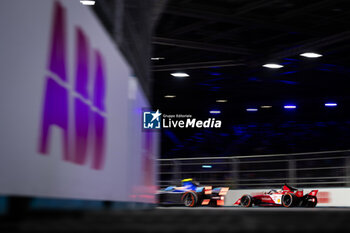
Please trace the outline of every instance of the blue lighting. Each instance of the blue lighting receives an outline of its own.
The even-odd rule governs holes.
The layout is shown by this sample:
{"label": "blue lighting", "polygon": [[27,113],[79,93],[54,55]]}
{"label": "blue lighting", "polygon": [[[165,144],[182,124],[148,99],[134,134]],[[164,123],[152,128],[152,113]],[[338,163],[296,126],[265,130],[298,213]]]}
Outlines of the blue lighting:
{"label": "blue lighting", "polygon": [[212,87],[211,86],[210,91],[216,91],[220,90],[220,87]]}
{"label": "blue lighting", "polygon": [[292,74],[292,73],[296,73],[298,71],[289,71],[287,72],[281,73],[281,75]]}
{"label": "blue lighting", "polygon": [[210,113],[213,114],[220,114],[222,112],[219,110],[211,110]]}
{"label": "blue lighting", "polygon": [[221,73],[211,72],[210,75],[217,76],[221,75]]}
{"label": "blue lighting", "polygon": [[246,111],[250,112],[254,112],[258,111],[258,109],[254,108],[247,108]]}
{"label": "blue lighting", "polygon": [[328,107],[336,107],[337,105],[337,103],[325,103],[325,106]]}
{"label": "blue lighting", "polygon": [[294,105],[285,105],[284,108],[287,109],[296,109],[296,106]]}
{"label": "blue lighting", "polygon": [[221,133],[220,136],[224,136],[225,137],[230,135],[227,133]]}
{"label": "blue lighting", "polygon": [[212,168],[212,165],[202,165],[202,169],[203,168],[209,169]]}
{"label": "blue lighting", "polygon": [[283,58],[283,60],[294,61],[299,61],[297,59],[289,58]]}
{"label": "blue lighting", "polygon": [[290,62],[285,62],[281,63],[283,65],[287,65],[292,63]]}
{"label": "blue lighting", "polygon": [[225,79],[223,78],[213,78],[215,79],[211,79],[206,82],[213,82]]}
{"label": "blue lighting", "polygon": [[251,77],[247,80],[257,82],[261,82],[262,80],[256,77]]}
{"label": "blue lighting", "polygon": [[279,82],[290,85],[296,85],[299,83],[297,82],[285,80],[279,80]]}

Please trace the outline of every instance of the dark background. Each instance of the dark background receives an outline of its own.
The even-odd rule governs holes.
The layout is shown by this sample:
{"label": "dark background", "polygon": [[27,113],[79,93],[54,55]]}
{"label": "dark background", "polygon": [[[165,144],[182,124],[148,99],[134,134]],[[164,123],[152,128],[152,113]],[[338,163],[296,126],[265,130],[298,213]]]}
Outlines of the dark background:
{"label": "dark background", "polygon": [[[222,114],[214,116],[223,122],[221,129],[194,129],[162,130],[161,158],[224,156],[335,150],[348,149],[350,122],[349,68],[350,36],[350,2],[345,0],[258,0],[254,1],[240,0],[215,0],[210,1],[196,0],[97,0],[95,6],[91,7],[128,60],[154,108],[166,114],[190,114],[199,119],[205,120],[210,117],[209,110],[218,109]],[[140,232],[231,232],[235,231],[252,232],[336,232],[349,230],[349,210],[345,208],[287,209],[257,209],[243,210],[239,208],[209,209],[152,209],[156,206],[144,206],[139,203],[116,203],[104,202],[99,208],[91,210],[33,210],[31,197],[7,197],[7,214],[0,217],[0,232],[117,232],[121,231]],[[316,52],[322,54],[322,58],[312,59],[300,57],[302,52]],[[285,65],[282,69],[272,70],[261,66],[271,62]],[[179,71],[186,72],[191,76],[187,78],[173,78],[170,73]],[[324,102],[337,102],[337,108],[325,108]],[[282,107],[286,104],[295,104],[298,108],[287,111]],[[246,108],[258,108],[259,112],[246,112]],[[261,105],[272,105],[271,109],[260,109]],[[172,99],[164,98],[165,95],[177,95]],[[220,99],[226,99],[227,103],[216,103]],[[151,60],[152,56],[165,59]]]}
{"label": "dark background", "polygon": [[[349,138],[349,66],[349,16],[350,6],[348,1],[289,1],[285,0],[269,1],[231,1],[227,0],[209,1],[183,0],[185,1],[169,1],[164,8],[152,39],[153,47],[153,57],[161,57],[165,59],[152,61],[152,65],[154,81],[153,92],[154,107],[165,113],[186,113],[202,120],[214,116],[209,114],[210,109],[221,110],[221,115],[214,115],[223,121],[222,129],[186,129],[167,129],[162,131],[162,158],[202,156],[280,153],[332,150],[348,148]],[[316,52],[324,55],[319,58],[306,58],[298,55],[305,52]],[[285,65],[280,69],[269,69],[261,66],[267,63],[275,63]],[[186,72],[191,76],[187,78],[177,78],[170,76],[171,72]],[[282,107],[287,104],[297,105],[297,110],[286,110]],[[324,107],[325,102],[334,102],[339,105],[335,108]],[[258,108],[259,112],[246,112],[246,108]],[[164,95],[176,95],[176,98],[168,99]],[[269,109],[260,109],[264,105],[273,106]],[[227,100],[227,103],[216,103],[221,99]]]}

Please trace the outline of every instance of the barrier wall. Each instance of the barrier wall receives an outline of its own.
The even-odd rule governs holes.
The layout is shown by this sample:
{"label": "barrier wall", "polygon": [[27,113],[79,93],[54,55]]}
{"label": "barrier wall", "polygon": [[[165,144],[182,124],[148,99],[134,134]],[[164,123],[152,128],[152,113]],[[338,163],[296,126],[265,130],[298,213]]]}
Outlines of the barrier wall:
{"label": "barrier wall", "polygon": [[82,5],[79,1],[65,0],[34,0],[28,1],[12,0],[2,2],[0,10],[0,108],[0,194],[101,200],[132,201],[154,203],[155,181],[155,167],[153,162],[158,152],[158,135],[154,133],[142,133],[141,108],[150,107],[136,79],[132,77],[130,68],[120,52],[89,7]]}
{"label": "barrier wall", "polygon": [[[341,207],[350,207],[350,188],[312,188],[314,189],[318,189],[319,191],[317,195],[318,202],[317,206]],[[255,194],[265,192],[269,190],[265,189],[251,189],[249,190],[229,190],[225,200],[225,206],[232,206],[239,198],[245,194]],[[305,194],[311,191],[313,189],[307,188],[307,189],[303,189]]]}

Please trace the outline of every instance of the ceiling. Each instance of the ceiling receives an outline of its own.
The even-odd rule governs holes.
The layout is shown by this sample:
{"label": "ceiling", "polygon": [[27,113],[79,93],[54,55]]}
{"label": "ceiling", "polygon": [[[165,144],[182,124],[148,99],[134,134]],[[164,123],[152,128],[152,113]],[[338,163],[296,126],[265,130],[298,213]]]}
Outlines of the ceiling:
{"label": "ceiling", "polygon": [[[207,115],[210,109],[219,109],[226,115],[235,115],[245,112],[246,108],[270,105],[276,109],[288,103],[319,105],[328,100],[347,102],[350,95],[349,88],[350,56],[350,2],[337,0],[298,1],[286,0],[215,0],[210,1],[190,0],[169,0],[164,9],[152,38],[154,58],[165,58],[151,61],[154,79],[153,88],[153,105],[165,112],[175,112]],[[299,55],[305,52],[316,52],[324,55],[319,58],[304,58]],[[280,69],[269,69],[261,66],[266,63],[277,63],[285,66]],[[183,78],[171,77],[170,72],[187,72],[191,77]],[[177,98],[165,98],[164,95],[175,95]],[[228,100],[226,103],[216,103],[220,99]]]}

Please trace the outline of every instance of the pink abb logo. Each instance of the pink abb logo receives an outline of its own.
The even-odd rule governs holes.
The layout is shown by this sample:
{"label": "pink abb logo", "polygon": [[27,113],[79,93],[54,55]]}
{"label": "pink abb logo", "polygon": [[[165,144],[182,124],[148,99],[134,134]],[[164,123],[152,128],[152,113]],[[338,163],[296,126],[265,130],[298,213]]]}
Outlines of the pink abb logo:
{"label": "pink abb logo", "polygon": [[[105,143],[106,139],[105,135],[106,121],[105,94],[105,76],[102,56],[98,51],[94,50],[91,57],[88,40],[81,28],[77,27],[75,30],[76,45],[75,54],[75,77],[74,88],[69,85],[66,63],[67,63],[66,23],[65,10],[57,1],[54,6],[54,14],[53,19],[49,63],[47,68],[48,72],[46,76],[46,87],[44,95],[44,101],[42,113],[41,129],[39,141],[39,152],[45,155],[49,155],[50,135],[50,131],[54,125],[62,130],[63,159],[72,163],[82,165],[86,164],[88,154],[92,154],[92,169],[103,169],[105,154]],[[94,80],[89,81],[89,65],[92,58],[94,62],[92,76]],[[73,102],[73,113],[70,115],[70,98]],[[69,116],[73,116],[70,122]]]}

